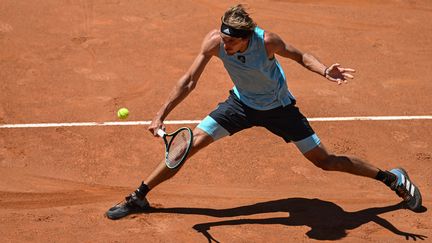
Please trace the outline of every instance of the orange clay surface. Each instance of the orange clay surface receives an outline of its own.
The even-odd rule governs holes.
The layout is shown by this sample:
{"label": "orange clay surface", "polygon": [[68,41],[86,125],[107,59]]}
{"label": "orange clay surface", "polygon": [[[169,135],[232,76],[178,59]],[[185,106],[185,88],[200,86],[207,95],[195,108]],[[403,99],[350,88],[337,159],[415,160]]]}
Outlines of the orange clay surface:
{"label": "orange clay surface", "polygon": [[[154,208],[148,213],[131,215],[115,222],[104,217],[105,211],[135,189],[163,158],[163,142],[148,133],[145,126],[107,126],[103,127],[72,127],[0,129],[0,242],[298,242],[320,240],[355,242],[405,242],[406,238],[430,241],[432,229],[431,209],[417,214],[399,207],[400,199],[380,182],[343,173],[322,171],[302,157],[296,148],[262,128],[253,128],[216,142],[190,159],[176,177],[158,187],[147,196]],[[206,33],[219,26],[221,14],[234,2],[205,0],[189,1],[54,0],[34,1],[1,0],[0,8],[0,124],[116,121],[117,108],[126,107],[130,110],[129,121],[151,120],[165,100],[170,90],[192,62]],[[296,97],[302,112],[309,117],[382,116],[431,115],[432,71],[432,2],[428,0],[324,0],[280,0],[276,1],[247,1],[253,17],[262,28],[276,33],[298,49],[311,53],[327,65],[337,62],[357,70],[354,80],[348,84],[339,86],[305,69],[293,61],[279,58],[287,77],[289,87]],[[432,207],[432,120],[409,120],[405,121],[370,121],[310,122],[328,150],[338,154],[348,154],[362,158],[383,169],[403,166],[421,190],[426,209]],[[168,120],[200,120],[227,97],[232,84],[219,59],[212,58],[193,93],[169,115]],[[179,127],[169,124],[168,131]]]}

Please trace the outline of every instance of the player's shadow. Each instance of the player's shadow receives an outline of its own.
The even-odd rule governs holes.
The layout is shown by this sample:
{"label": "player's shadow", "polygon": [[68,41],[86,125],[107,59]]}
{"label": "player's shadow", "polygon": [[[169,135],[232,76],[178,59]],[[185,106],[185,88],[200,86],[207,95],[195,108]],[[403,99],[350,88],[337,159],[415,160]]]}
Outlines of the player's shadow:
{"label": "player's shadow", "polygon": [[[278,212],[285,212],[289,214],[285,217],[260,218],[258,219],[244,218],[202,223],[194,225],[193,228],[204,235],[210,241],[218,242],[210,233],[211,228],[222,226],[228,226],[250,224],[260,224],[264,225],[273,224],[277,224],[289,226],[307,226],[311,229],[305,234],[310,238],[320,240],[338,240],[347,236],[347,230],[351,230],[370,222],[374,222],[390,231],[407,239],[419,240],[424,240],[427,236],[404,232],[398,229],[388,221],[377,215],[404,208],[401,203],[389,206],[383,207],[370,208],[354,212],[346,212],[339,206],[334,203],[317,199],[297,198],[282,199],[233,208],[223,209],[197,208],[152,208],[150,212],[161,213],[196,214],[221,218],[228,217],[236,217],[259,214]],[[423,211],[428,210],[423,207]]]}

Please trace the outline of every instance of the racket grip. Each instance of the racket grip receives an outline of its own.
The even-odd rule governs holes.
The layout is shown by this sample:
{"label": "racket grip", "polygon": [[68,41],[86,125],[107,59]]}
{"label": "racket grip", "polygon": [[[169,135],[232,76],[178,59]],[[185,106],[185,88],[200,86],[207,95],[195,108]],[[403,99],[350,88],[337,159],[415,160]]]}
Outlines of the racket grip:
{"label": "racket grip", "polygon": [[164,137],[166,134],[166,132],[161,129],[159,129],[158,128],[157,133],[160,137]]}

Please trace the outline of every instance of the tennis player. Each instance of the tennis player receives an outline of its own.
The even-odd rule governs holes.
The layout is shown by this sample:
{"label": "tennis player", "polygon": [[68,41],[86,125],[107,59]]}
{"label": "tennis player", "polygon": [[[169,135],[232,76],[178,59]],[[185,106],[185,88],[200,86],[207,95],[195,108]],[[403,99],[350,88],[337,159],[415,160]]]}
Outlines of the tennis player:
{"label": "tennis player", "polygon": [[[278,61],[276,56],[292,59],[307,69],[324,77],[328,80],[339,85],[347,83],[348,79],[352,79],[355,70],[342,67],[337,63],[327,67],[312,55],[301,51],[281,39],[277,34],[260,29],[241,4],[228,9],[221,18],[221,25],[219,29],[210,31],[203,40],[201,50],[186,73],[180,78],[166,101],[152,121],[148,130],[157,137],[157,129],[164,128],[163,121],[167,116],[195,87],[204,69],[212,57],[218,57],[223,63],[234,85],[227,99],[216,107],[193,131],[194,136],[193,145],[189,157],[215,141],[224,137],[232,135],[242,130],[256,126],[264,127],[277,136],[282,137],[287,143],[291,142],[295,144],[305,158],[321,169],[328,171],[340,171],[371,178],[381,181],[403,199],[407,208],[415,211],[421,209],[421,195],[418,187],[413,184],[405,170],[401,168],[384,171],[368,163],[357,158],[332,154],[325,147],[304,116],[296,105],[296,99],[288,89],[285,75]],[[181,167],[173,170],[166,167],[165,162],[161,162],[158,166],[136,190],[125,198],[122,202],[109,209],[106,214],[109,219],[118,219],[130,214],[144,211],[149,208],[149,203],[146,199],[147,193],[159,184],[175,175]]]}

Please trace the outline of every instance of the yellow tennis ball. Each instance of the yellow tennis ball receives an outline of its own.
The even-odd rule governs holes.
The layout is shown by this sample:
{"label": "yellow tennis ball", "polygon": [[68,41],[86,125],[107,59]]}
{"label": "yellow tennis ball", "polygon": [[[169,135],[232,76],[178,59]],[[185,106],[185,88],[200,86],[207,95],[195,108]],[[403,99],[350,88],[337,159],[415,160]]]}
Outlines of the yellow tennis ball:
{"label": "yellow tennis ball", "polygon": [[122,108],[118,110],[117,114],[118,118],[122,119],[126,119],[128,117],[129,113],[128,109],[126,108]]}

